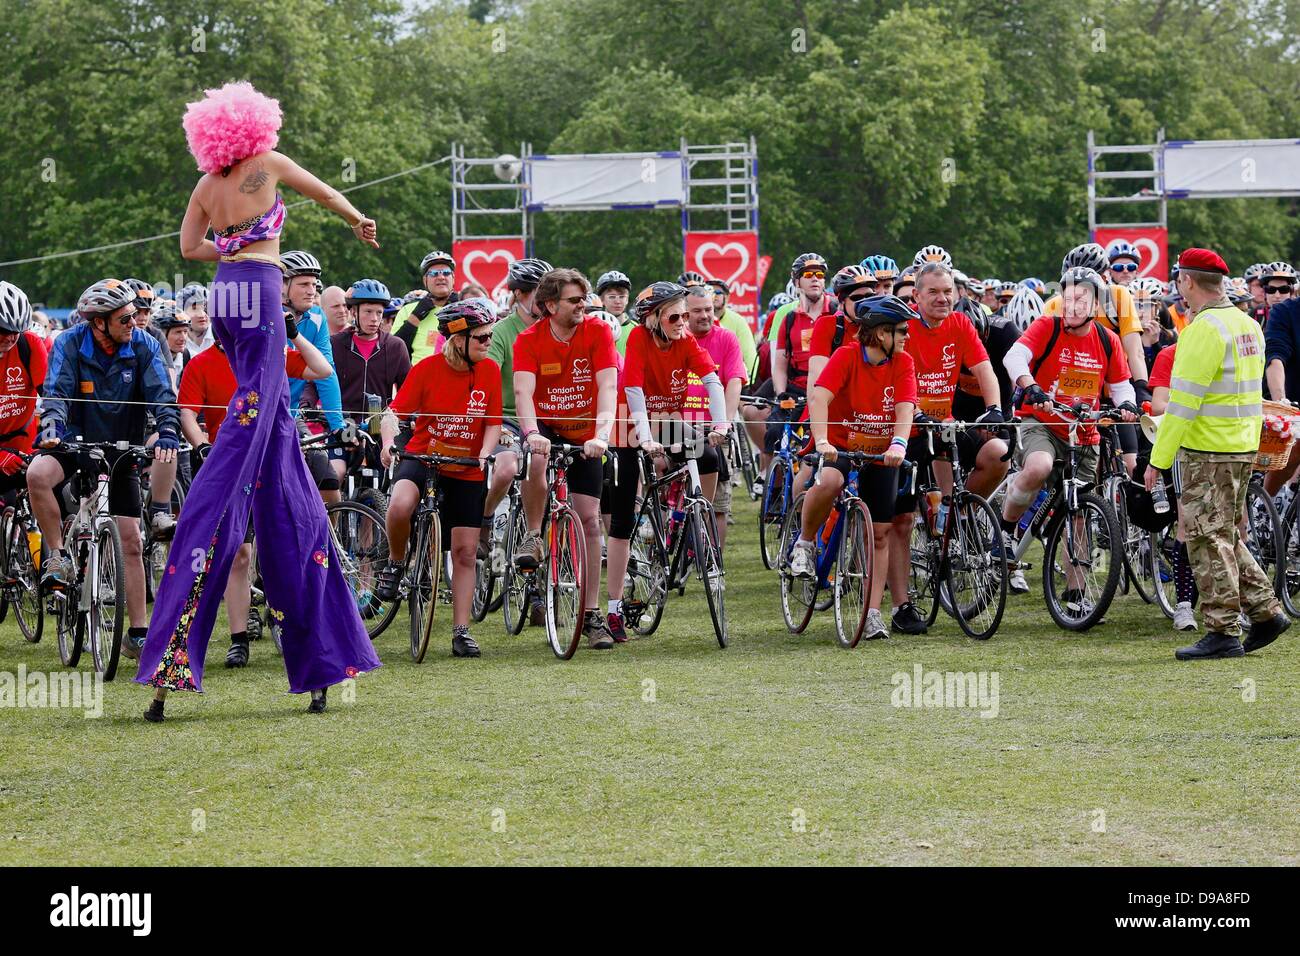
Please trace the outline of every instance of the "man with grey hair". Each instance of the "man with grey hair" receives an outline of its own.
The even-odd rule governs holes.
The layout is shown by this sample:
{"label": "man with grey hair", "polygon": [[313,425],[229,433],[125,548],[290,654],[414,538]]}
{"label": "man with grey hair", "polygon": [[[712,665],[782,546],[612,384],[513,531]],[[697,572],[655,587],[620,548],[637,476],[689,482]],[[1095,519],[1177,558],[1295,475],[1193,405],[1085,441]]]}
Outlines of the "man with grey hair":
{"label": "man with grey hair", "polygon": [[351,323],[350,311],[347,305],[345,291],[340,287],[332,285],[322,291],[320,298],[321,308],[325,315],[329,330],[330,336],[336,335],[349,327]]}
{"label": "man with grey hair", "polygon": [[[975,421],[994,430],[1005,423],[997,377],[978,333],[969,317],[953,308],[958,296],[953,271],[942,262],[927,262],[916,273],[915,298],[920,320],[910,324],[905,350],[914,362],[918,391],[918,411],[936,421],[951,420],[959,373],[964,366],[975,377],[986,409]],[[923,617],[911,601],[908,589],[910,573],[910,542],[917,502],[915,494],[900,495],[892,528],[888,578],[894,606],[891,628],[898,633],[919,634],[928,630]],[[957,450],[969,490],[986,498],[997,488],[1007,471],[1005,441],[982,429],[958,434]],[[906,456],[921,469],[931,460],[924,430],[914,428]],[[946,495],[952,494],[952,466],[947,460],[936,457],[933,462],[934,475]]]}

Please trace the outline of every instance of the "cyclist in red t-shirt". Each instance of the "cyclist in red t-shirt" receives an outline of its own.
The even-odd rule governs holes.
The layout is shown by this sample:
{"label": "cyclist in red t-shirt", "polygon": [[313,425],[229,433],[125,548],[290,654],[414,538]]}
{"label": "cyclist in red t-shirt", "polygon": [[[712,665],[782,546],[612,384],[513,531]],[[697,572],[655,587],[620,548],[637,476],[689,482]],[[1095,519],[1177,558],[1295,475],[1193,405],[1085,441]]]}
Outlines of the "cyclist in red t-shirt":
{"label": "cyclist in red t-shirt", "polygon": [[[400,419],[416,419],[404,450],[412,453],[483,459],[492,455],[500,439],[502,423],[502,380],[499,366],[488,355],[496,311],[484,298],[470,298],[445,305],[437,314],[437,329],[445,339],[441,350],[413,366],[381,421],[381,465],[391,467]],[[437,466],[441,505],[438,516],[451,551],[453,612],[452,651],[453,657],[480,657],[481,651],[469,632],[480,528],[487,488],[484,468],[446,464]],[[433,469],[421,461],[403,459],[394,473],[386,520],[390,560],[378,576],[375,593],[383,601],[395,600],[405,563],[412,516],[429,488]]]}
{"label": "cyclist in red t-shirt", "polygon": [[[1008,554],[1014,548],[1017,523],[1044,484],[1056,462],[1068,456],[1069,421],[1054,410],[1052,400],[1072,406],[1081,403],[1089,409],[1097,409],[1106,390],[1124,422],[1137,421],[1136,397],[1125,353],[1116,334],[1094,322],[1094,308],[1106,284],[1096,271],[1080,267],[1068,269],[1061,279],[1062,315],[1036,318],[1003,361],[1015,385],[1023,390],[1022,408],[1025,419],[1020,427],[1017,459],[1021,469],[1008,489],[1002,512],[1005,548]],[[1078,441],[1083,447],[1076,476],[1090,481],[1096,478],[1099,438],[1096,427],[1091,424],[1080,429]],[[1063,596],[1067,601],[1075,599],[1069,590]]]}
{"label": "cyclist in red t-shirt", "polygon": [[[713,501],[719,468],[718,446],[724,442],[729,428],[723,387],[712,357],[687,330],[687,289],[673,282],[656,282],[638,294],[635,306],[638,324],[628,336],[619,405],[621,418],[616,443],[617,479],[611,488],[611,521],[607,552],[608,630],[614,642],[626,642],[621,603],[637,507],[640,450],[652,456],[664,455],[667,446],[685,446],[682,451],[668,453],[673,461],[684,461],[687,454],[696,455],[703,497]],[[695,429],[682,419],[692,372],[707,387],[710,422],[706,446],[699,448]],[[712,296],[708,287],[700,286],[711,304]]]}
{"label": "cyclist in red t-shirt", "polygon": [[[0,366],[4,373],[4,391],[0,393],[0,447],[31,453],[37,430],[36,395],[44,383],[47,366],[47,349],[43,339],[31,330],[32,311],[25,293],[15,285],[0,280]],[[19,456],[9,451],[0,451],[0,493],[6,494],[25,486],[24,463]]]}
{"label": "cyclist in red t-shirt", "polygon": [[[194,448],[194,474],[198,471],[207,452],[216,441],[221,425],[229,413],[242,414],[243,410],[228,407],[238,387],[235,375],[219,339],[187,362],[180,378],[178,400],[181,434]],[[250,659],[247,627],[251,605],[250,574],[254,528],[250,520],[244,542],[235,554],[224,594],[232,644],[227,652],[226,667],[245,667]],[[286,350],[285,361],[288,377],[307,381],[325,379],[335,372],[332,365],[307,336],[298,334],[295,324],[285,327],[295,335],[285,337],[296,346]],[[136,656],[135,648],[127,648],[128,656]]]}
{"label": "cyclist in red t-shirt", "polygon": [[[811,466],[803,466],[795,487],[808,487],[801,516],[800,537],[791,555],[790,572],[799,577],[815,577],[813,535],[821,528],[853,465],[836,459],[839,450],[885,455],[884,464],[861,467],[858,474],[858,489],[873,518],[874,568],[887,568],[899,481],[897,467],[904,458],[917,397],[913,360],[902,348],[906,328],[917,319],[906,304],[892,295],[871,296],[853,304],[856,328],[853,340],[835,351],[814,386],[809,401],[812,441],[825,460],[820,483],[809,485]],[[865,635],[869,639],[887,636],[880,609],[885,576],[873,573]]]}
{"label": "cyclist in red t-shirt", "polygon": [[[513,353],[516,408],[520,428],[532,454],[522,496],[529,530],[515,559],[520,568],[537,568],[546,557],[540,531],[547,503],[546,462],[552,441],[584,446],[583,454],[568,468],[567,479],[573,507],[583,524],[588,556],[601,554],[600,498],[604,479],[603,461],[616,417],[617,357],[613,333],[605,321],[585,318],[589,283],[577,269],[555,269],[545,275],[537,288],[533,302],[538,319],[516,337]],[[591,646],[602,650],[614,645],[598,608],[601,562],[588,560],[584,590],[584,630]]]}

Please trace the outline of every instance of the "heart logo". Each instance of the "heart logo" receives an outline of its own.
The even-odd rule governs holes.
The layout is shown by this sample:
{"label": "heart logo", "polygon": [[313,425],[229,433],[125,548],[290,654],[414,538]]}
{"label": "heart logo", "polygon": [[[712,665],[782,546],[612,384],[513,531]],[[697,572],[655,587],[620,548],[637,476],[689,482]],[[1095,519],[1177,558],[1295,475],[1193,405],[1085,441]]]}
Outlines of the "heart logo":
{"label": "heart logo", "polygon": [[686,374],[685,370],[679,369],[672,370],[670,378],[671,382],[671,387],[675,390],[685,387],[686,383]]}
{"label": "heart logo", "polygon": [[[477,283],[487,290],[490,298],[494,298],[506,290],[509,266],[517,260],[513,253],[505,249],[498,249],[490,252],[476,249],[469,252],[462,258],[461,269],[468,281]],[[478,274],[473,270],[476,261],[480,262]],[[500,265],[495,263],[500,259]]]}
{"label": "heart logo", "polygon": [[1140,237],[1132,243],[1143,254],[1140,264],[1139,275],[1144,277],[1152,273],[1160,264],[1160,252],[1156,243],[1147,237]]}
{"label": "heart logo", "polygon": [[[750,263],[749,250],[740,242],[731,242],[724,245],[714,242],[705,242],[697,248],[695,256],[695,266],[698,271],[710,277],[722,278],[726,275],[725,281],[729,288],[744,274]],[[725,270],[730,268],[732,262],[739,262],[738,266],[728,275]]]}
{"label": "heart logo", "polygon": [[573,373],[575,377],[579,375],[590,375],[590,369],[589,360],[585,358],[576,358],[573,363]]}
{"label": "heart logo", "polygon": [[884,387],[882,395],[884,404],[892,405],[894,401],[894,386],[890,385]]}
{"label": "heart logo", "polygon": [[942,356],[945,361],[951,361],[955,359],[955,345],[951,344],[945,344],[942,349]]}
{"label": "heart logo", "polygon": [[485,404],[486,394],[483,390],[479,390],[475,389],[470,394],[470,404],[480,406]]}

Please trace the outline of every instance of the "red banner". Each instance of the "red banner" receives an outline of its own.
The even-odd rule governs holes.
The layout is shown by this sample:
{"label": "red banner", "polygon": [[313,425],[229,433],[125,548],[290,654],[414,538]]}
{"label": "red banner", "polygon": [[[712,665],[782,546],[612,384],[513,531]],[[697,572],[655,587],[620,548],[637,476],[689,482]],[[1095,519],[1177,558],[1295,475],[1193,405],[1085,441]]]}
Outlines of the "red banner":
{"label": "red banner", "polygon": [[754,327],[759,313],[760,282],[758,277],[759,261],[757,232],[689,232],[684,234],[684,268],[688,271],[697,271],[709,278],[726,281],[730,290],[728,306]]}
{"label": "red banner", "polygon": [[462,286],[467,282],[474,282],[486,288],[489,297],[494,299],[506,289],[507,270],[512,263],[525,257],[523,238],[506,237],[501,238],[455,241],[451,252],[457,263],[457,285]]}
{"label": "red banner", "polygon": [[1156,227],[1122,227],[1116,228],[1105,227],[1094,230],[1093,241],[1103,246],[1107,246],[1116,239],[1126,240],[1138,250],[1141,256],[1138,275],[1143,277],[1150,276],[1167,283],[1169,276],[1167,229]]}

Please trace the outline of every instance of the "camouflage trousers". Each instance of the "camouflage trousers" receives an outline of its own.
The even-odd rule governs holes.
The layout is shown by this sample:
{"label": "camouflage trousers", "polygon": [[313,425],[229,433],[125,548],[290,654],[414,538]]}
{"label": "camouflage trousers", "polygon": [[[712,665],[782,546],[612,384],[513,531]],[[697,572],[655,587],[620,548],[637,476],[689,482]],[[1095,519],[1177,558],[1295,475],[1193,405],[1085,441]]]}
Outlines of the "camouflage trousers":
{"label": "camouflage trousers", "polygon": [[1179,500],[1190,561],[1200,594],[1202,614],[1207,631],[1241,637],[1239,614],[1243,609],[1251,620],[1263,620],[1282,612],[1271,581],[1267,578],[1242,539],[1238,524],[1242,520],[1255,454],[1216,454],[1182,451],[1179,457],[1181,488]]}

